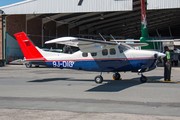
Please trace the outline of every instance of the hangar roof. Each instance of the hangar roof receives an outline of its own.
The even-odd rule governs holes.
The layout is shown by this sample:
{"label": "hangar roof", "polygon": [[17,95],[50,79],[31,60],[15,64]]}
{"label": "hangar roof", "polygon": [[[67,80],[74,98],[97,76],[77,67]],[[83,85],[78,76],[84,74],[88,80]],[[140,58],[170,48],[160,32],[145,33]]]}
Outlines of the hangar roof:
{"label": "hangar roof", "polygon": [[147,10],[148,8],[148,10],[153,9],[166,9],[169,8],[167,9],[174,8],[180,8],[180,0],[148,0]]}
{"label": "hangar roof", "polygon": [[14,4],[2,7],[0,7],[0,9],[4,11],[6,15],[7,14],[38,14],[62,13],[70,13],[95,12],[104,11],[102,12],[111,11],[123,11],[132,10],[132,6],[133,0],[28,0]]}
{"label": "hangar roof", "polygon": [[[56,12],[51,14],[49,13],[42,13],[37,14],[36,12],[26,15],[28,20],[33,19],[31,18],[37,17],[42,18],[43,22],[43,24],[45,24],[51,21],[55,21],[59,27],[64,24],[68,24],[70,29],[75,27],[79,27],[79,32],[83,31],[87,31],[91,34],[92,33],[96,34],[100,33],[104,35],[108,35],[111,34],[115,36],[124,36],[127,38],[139,38],[141,35],[141,0],[133,0],[133,10],[129,11],[124,11],[125,9],[122,12],[121,10],[117,11],[109,11],[83,12],[77,13],[79,12],[73,13],[56,13]],[[163,37],[170,37],[174,36],[175,37],[180,38],[180,9],[177,5],[177,8],[171,7],[168,9],[148,10],[147,13],[148,31],[151,37],[152,36],[158,36],[158,34],[162,36]],[[26,1],[21,3],[17,3],[17,5],[19,4],[23,4],[40,1],[48,1],[46,0],[28,0]],[[146,3],[147,7],[151,5],[161,1],[162,0],[152,0],[155,2],[150,2],[151,0],[145,0],[146,2],[148,1],[148,3]],[[76,0],[76,2],[77,7],[80,1],[82,6],[87,0]],[[113,0],[117,2],[122,1],[130,1],[128,0]],[[48,3],[46,4],[50,5],[53,3]],[[165,2],[169,0],[163,0]],[[180,1],[178,0],[172,0],[175,1]],[[70,0],[66,0],[64,1],[68,1]],[[15,5],[16,7],[15,3],[12,7]],[[11,7],[11,5],[7,7]],[[57,0],[52,0],[55,1]],[[99,0],[94,0],[97,1]],[[149,9],[151,8],[150,6]],[[161,8],[163,7],[158,7]]]}

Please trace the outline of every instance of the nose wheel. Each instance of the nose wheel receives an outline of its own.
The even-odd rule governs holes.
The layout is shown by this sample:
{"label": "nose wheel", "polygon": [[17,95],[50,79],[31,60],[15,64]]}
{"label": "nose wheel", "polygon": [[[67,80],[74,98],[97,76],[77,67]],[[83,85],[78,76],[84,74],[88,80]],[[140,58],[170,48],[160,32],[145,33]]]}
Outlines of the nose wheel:
{"label": "nose wheel", "polygon": [[147,77],[143,75],[141,75],[140,81],[143,83],[147,82]]}

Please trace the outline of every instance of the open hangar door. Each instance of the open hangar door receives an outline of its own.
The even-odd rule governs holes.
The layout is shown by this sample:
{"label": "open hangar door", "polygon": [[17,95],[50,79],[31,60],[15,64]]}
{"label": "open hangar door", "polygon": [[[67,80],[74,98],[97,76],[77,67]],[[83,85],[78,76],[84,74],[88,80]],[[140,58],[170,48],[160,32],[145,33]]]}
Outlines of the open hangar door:
{"label": "open hangar door", "polygon": [[[79,27],[76,23],[76,22],[94,15],[103,13],[108,11],[112,12],[117,11],[130,11],[132,10],[132,6],[133,0],[128,0],[124,1],[118,0],[82,0],[55,0],[51,1],[47,0],[28,0],[6,6],[0,7],[1,12],[1,16],[6,23],[3,23],[3,36],[2,41],[3,39],[3,43],[6,43],[8,38],[5,36],[6,31],[9,35],[13,36],[15,33],[23,31],[26,32],[36,45],[42,47],[48,47],[48,45],[44,45],[44,42],[51,39],[56,38],[60,36],[75,36],[80,33],[79,31]],[[4,54],[7,62],[7,48],[6,44],[1,44],[3,47]],[[70,24],[76,24],[73,28]],[[57,48],[57,45],[52,46]],[[96,12],[98,11],[99,13]]]}
{"label": "open hangar door", "polygon": [[[82,37],[97,38],[97,36],[100,32],[103,35],[108,35],[112,34],[115,38],[120,39],[139,39],[141,35],[141,0],[133,0],[132,6],[133,10],[116,11],[88,12],[66,13],[55,13],[39,14],[35,12],[30,14],[8,15],[6,18],[6,30],[9,34],[13,36],[13,34],[18,32],[25,31],[33,42],[40,47],[50,47],[59,48],[63,46],[55,45],[45,45],[44,42],[58,37],[67,36],[75,36]],[[180,38],[180,8],[168,8],[170,9],[147,10],[147,16],[148,32],[151,37],[156,37],[162,39]],[[147,1],[145,0],[146,4],[147,6]],[[108,40],[111,38],[107,38]]]}

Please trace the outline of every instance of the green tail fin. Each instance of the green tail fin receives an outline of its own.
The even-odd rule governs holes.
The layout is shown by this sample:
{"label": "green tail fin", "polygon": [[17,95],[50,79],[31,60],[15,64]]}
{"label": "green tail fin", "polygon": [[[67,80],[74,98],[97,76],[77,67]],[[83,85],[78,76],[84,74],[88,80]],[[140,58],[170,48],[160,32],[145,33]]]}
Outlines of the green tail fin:
{"label": "green tail fin", "polygon": [[152,42],[148,42],[145,40],[149,40],[153,39],[149,37],[147,26],[146,12],[145,8],[145,4],[144,0],[141,0],[141,32],[140,43],[147,43],[150,45],[141,47],[141,49],[153,49],[154,47],[153,43]]}

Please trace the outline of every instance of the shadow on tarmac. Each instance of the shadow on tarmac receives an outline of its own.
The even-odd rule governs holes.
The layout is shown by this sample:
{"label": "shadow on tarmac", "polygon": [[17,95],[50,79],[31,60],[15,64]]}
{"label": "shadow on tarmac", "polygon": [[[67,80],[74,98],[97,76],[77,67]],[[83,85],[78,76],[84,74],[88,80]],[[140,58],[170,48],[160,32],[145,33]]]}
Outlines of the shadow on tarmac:
{"label": "shadow on tarmac", "polygon": [[71,78],[48,78],[46,79],[41,79],[37,80],[27,81],[28,82],[35,82],[39,83],[44,82],[49,82],[58,81],[67,80]]}
{"label": "shadow on tarmac", "polygon": [[[87,81],[94,82],[93,78],[92,80],[86,79],[80,79],[66,78],[49,78],[45,79],[41,79],[29,81],[26,82],[38,82],[36,83],[40,82],[38,83],[44,82],[48,82],[61,81]],[[106,81],[110,81],[108,80],[103,80]]]}
{"label": "shadow on tarmac", "polygon": [[[103,81],[107,83],[97,84],[98,86],[95,87],[85,91],[86,92],[118,92],[131,87],[143,84],[144,83],[141,83],[139,79],[140,79],[139,77],[137,78],[130,79],[118,80],[105,80]],[[37,83],[46,82],[63,81],[77,81],[82,82],[80,81],[86,82],[84,81],[90,82],[94,82],[94,80],[93,79],[89,80],[91,79],[81,79],[65,78],[46,78],[48,79],[43,79],[28,81],[26,82],[33,82]],[[148,76],[148,79],[157,80],[161,79],[164,77],[162,76]],[[147,83],[164,83],[166,82],[158,81],[153,81],[149,80],[151,81],[147,81]]]}
{"label": "shadow on tarmac", "polygon": [[149,76],[146,78],[154,80],[159,80],[165,77],[163,76]]}
{"label": "shadow on tarmac", "polygon": [[102,84],[98,86],[88,90],[85,92],[118,92],[128,88],[142,84],[139,80],[138,78],[136,78],[129,80],[127,79],[123,80],[119,80],[109,81],[108,83]]}

